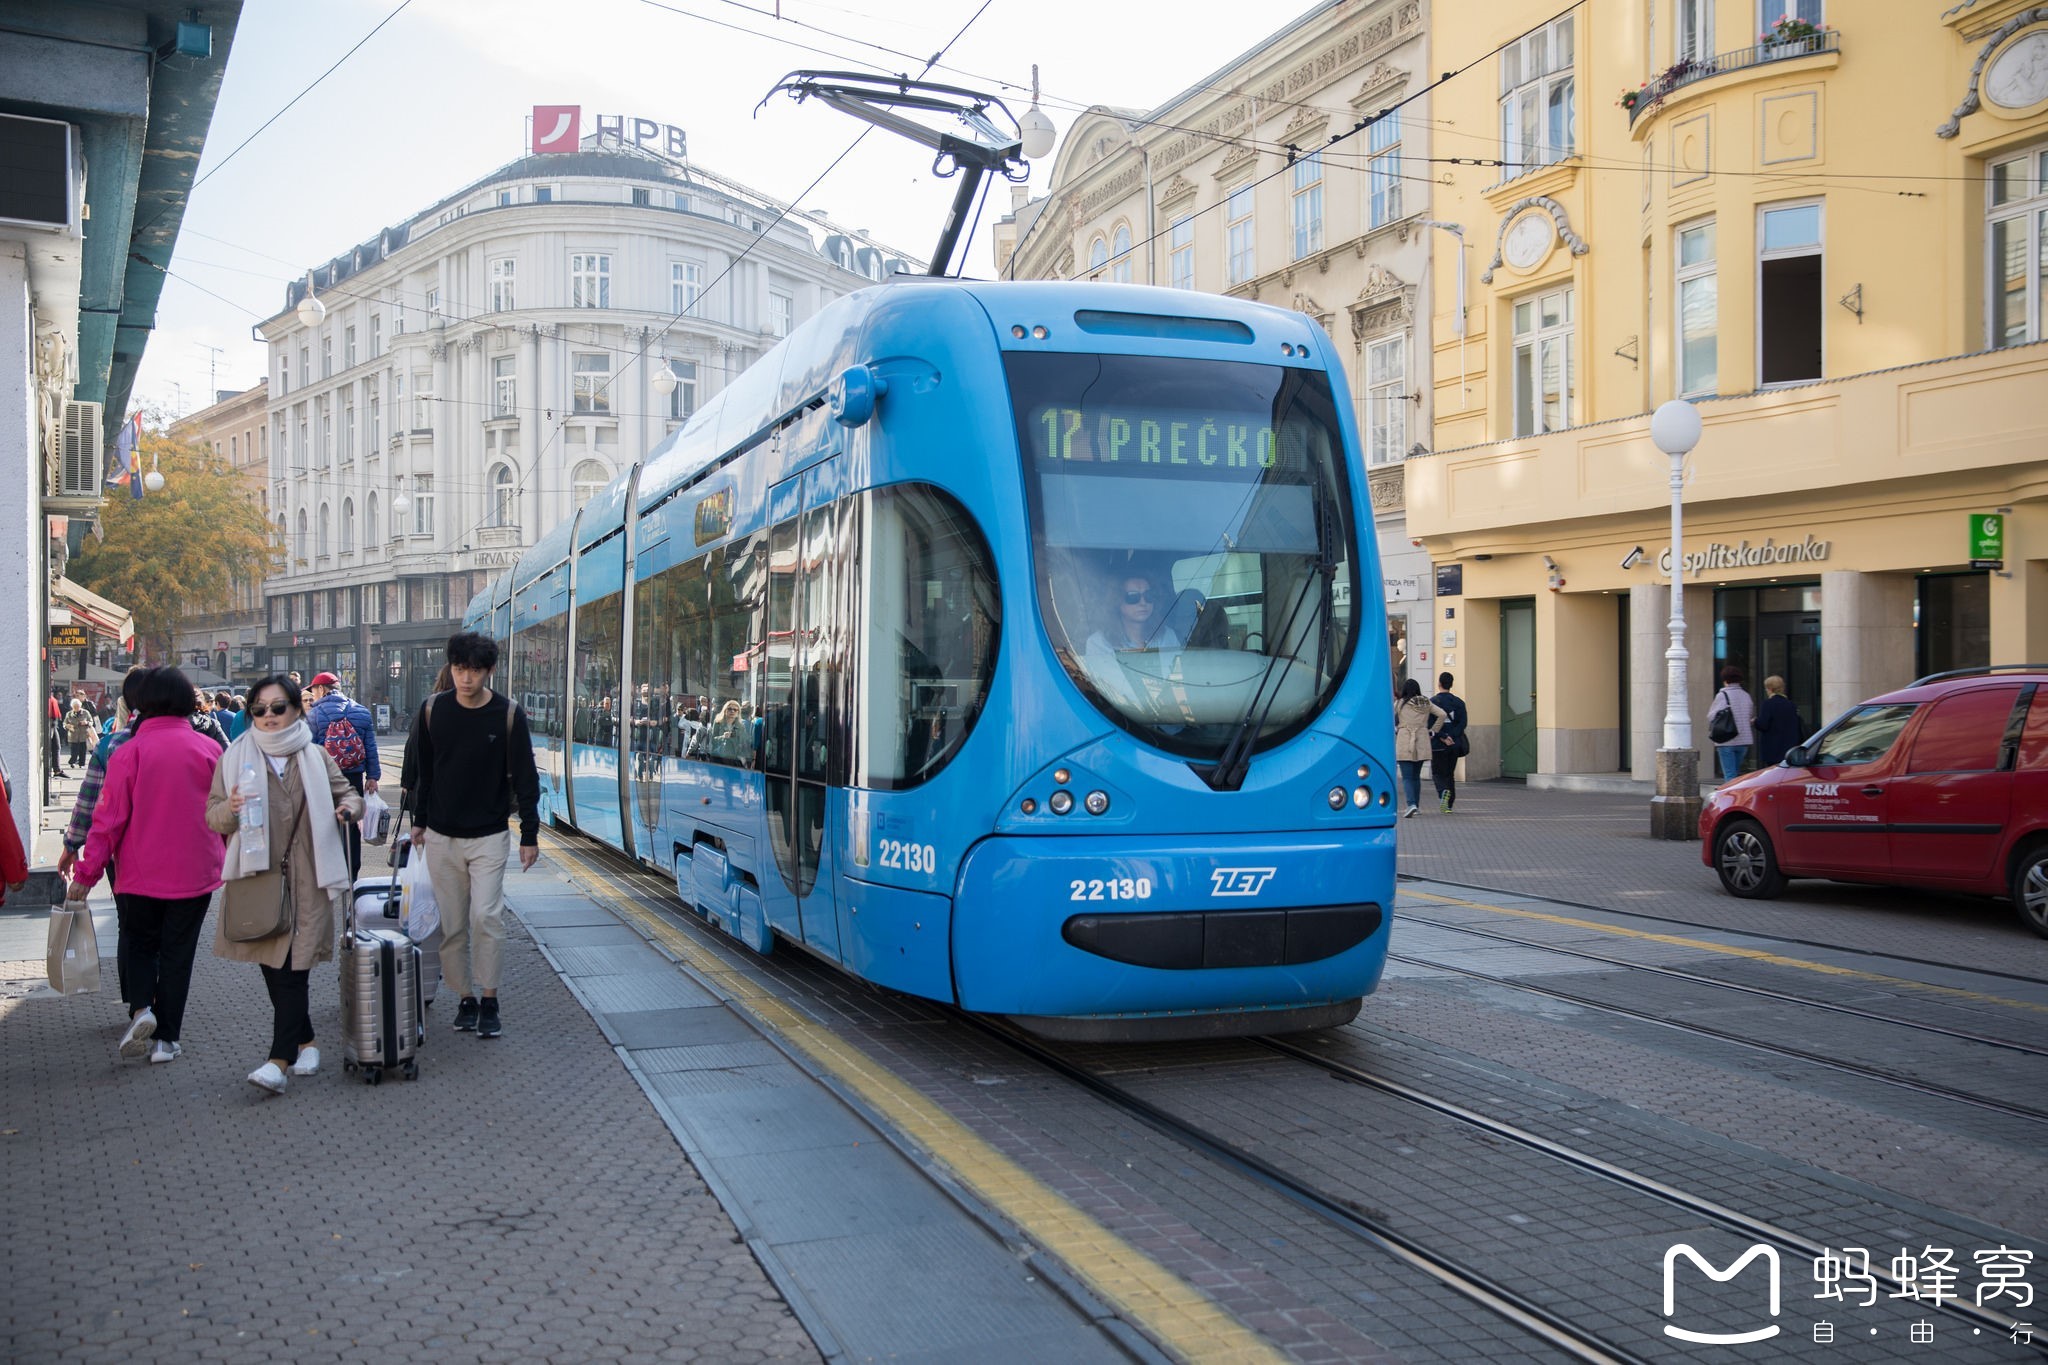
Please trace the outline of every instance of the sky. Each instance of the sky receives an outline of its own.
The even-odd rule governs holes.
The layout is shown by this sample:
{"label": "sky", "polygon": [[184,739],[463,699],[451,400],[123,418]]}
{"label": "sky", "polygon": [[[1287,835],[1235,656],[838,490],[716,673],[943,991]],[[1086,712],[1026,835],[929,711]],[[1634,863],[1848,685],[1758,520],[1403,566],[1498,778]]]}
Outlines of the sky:
{"label": "sky", "polygon": [[[204,155],[132,399],[178,416],[207,405],[214,390],[246,389],[266,373],[265,349],[251,328],[282,309],[286,282],[523,154],[526,118],[535,104],[580,104],[587,131],[594,113],[623,113],[685,128],[692,162],[807,210],[817,210],[920,259],[934,246],[955,182],[933,177],[929,151],[877,129],[810,194],[803,191],[867,126],[824,106],[780,96],[756,110],[778,79],[798,68],[911,72],[967,26],[928,79],[998,94],[1020,115],[1030,102],[1031,63],[1039,63],[1045,109],[1063,138],[1079,110],[1094,103],[1149,108],[1185,89],[1314,6],[1312,0],[1289,0],[1272,11],[1220,0],[677,0],[248,0],[241,16]],[[967,273],[992,274],[991,226],[1009,207],[1008,186],[996,182],[964,260]],[[1033,193],[1051,176],[1051,157],[1033,166]]]}

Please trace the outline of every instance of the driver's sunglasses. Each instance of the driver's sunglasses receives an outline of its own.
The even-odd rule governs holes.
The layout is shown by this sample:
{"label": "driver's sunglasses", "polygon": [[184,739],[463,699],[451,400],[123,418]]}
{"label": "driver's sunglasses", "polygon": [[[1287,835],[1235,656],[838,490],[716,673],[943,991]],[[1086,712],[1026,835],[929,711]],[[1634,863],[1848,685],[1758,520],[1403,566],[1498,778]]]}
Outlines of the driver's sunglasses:
{"label": "driver's sunglasses", "polygon": [[252,717],[273,716],[281,717],[290,713],[294,709],[289,702],[280,701],[269,703],[254,703],[247,708]]}
{"label": "driver's sunglasses", "polygon": [[1127,604],[1137,604],[1141,602],[1157,603],[1162,599],[1159,590],[1147,589],[1146,590],[1126,591],[1123,595],[1123,601]]}

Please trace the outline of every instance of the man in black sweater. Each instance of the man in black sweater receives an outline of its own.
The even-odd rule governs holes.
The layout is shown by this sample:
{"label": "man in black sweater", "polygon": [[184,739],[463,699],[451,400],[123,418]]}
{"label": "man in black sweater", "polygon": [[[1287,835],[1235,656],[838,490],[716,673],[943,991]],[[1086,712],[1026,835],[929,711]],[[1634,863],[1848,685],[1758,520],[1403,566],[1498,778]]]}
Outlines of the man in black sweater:
{"label": "man in black sweater", "polygon": [[425,701],[414,729],[415,751],[405,782],[414,802],[413,848],[423,851],[442,919],[442,976],[461,998],[453,1027],[488,1039],[501,1033],[498,998],[504,937],[503,890],[509,823],[515,804],[521,825],[518,858],[523,871],[537,860],[539,783],[526,716],[512,701],[486,685],[498,659],[498,645],[486,635],[465,632],[450,639],[446,650],[454,687]]}

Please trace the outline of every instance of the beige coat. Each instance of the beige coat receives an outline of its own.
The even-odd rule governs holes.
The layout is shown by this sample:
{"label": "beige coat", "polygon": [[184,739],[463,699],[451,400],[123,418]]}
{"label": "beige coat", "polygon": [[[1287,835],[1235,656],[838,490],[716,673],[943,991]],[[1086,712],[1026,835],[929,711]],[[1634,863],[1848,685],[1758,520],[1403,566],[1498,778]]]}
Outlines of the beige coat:
{"label": "beige coat", "polygon": [[1448,721],[1448,714],[1425,698],[1418,697],[1407,702],[1397,702],[1395,707],[1396,735],[1396,761],[1428,761],[1431,757],[1430,736],[1439,725]]}
{"label": "beige coat", "polygon": [[[223,909],[216,917],[215,957],[301,971],[332,957],[337,929],[332,895],[320,887],[299,764],[296,759],[286,764],[282,778],[266,762],[270,868],[283,868],[295,905],[294,928],[266,939],[233,942],[224,938],[227,903],[254,885],[254,879],[229,880],[222,887]],[[214,775],[206,812],[207,825],[218,833],[234,838],[240,820],[229,804],[231,785],[224,758]],[[324,750],[319,750],[336,810],[347,810],[353,820],[361,817],[364,804]],[[291,832],[289,848],[283,846],[287,831]]]}

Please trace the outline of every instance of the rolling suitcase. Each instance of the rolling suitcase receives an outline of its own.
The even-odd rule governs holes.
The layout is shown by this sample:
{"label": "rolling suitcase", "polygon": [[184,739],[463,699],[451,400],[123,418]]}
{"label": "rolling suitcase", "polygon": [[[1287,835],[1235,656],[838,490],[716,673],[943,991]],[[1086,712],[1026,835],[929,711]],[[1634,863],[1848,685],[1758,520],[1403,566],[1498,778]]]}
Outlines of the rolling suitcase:
{"label": "rolling suitcase", "polygon": [[378,1084],[386,1069],[397,1068],[409,1080],[418,1076],[417,1054],[425,1038],[423,984],[425,964],[423,951],[399,928],[365,927],[362,906],[369,905],[375,912],[368,921],[372,926],[385,921],[385,908],[398,883],[388,876],[382,889],[366,889],[361,882],[352,889],[340,944],[339,983],[343,1030],[343,1072],[361,1072],[366,1083]]}
{"label": "rolling suitcase", "polygon": [[[411,933],[413,925],[406,919],[404,889],[398,875],[409,860],[410,841],[409,837],[393,841],[391,871],[363,874],[352,886],[355,922],[359,928],[396,930]],[[442,931],[438,923],[424,938],[414,940],[422,952],[421,994],[423,1006],[430,1006],[435,998],[440,978],[440,955]]]}

